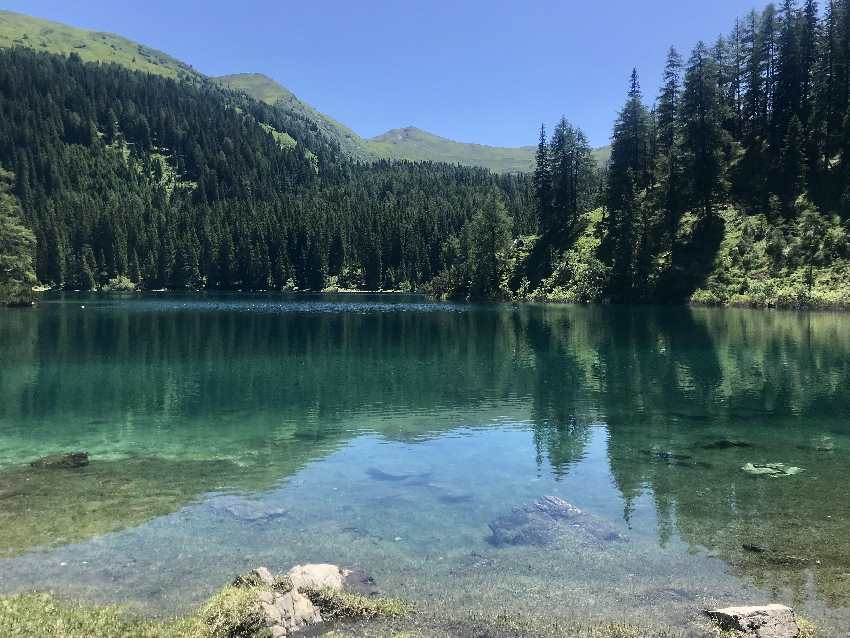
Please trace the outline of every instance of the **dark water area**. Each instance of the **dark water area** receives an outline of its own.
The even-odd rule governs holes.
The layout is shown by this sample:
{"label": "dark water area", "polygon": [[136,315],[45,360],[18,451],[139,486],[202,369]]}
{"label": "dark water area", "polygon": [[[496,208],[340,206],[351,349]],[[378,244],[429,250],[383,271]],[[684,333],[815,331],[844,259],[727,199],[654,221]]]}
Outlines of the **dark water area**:
{"label": "dark water area", "polygon": [[[186,611],[245,569],[261,564],[282,570],[297,562],[332,562],[366,569],[385,591],[451,614],[509,609],[522,615],[646,623],[687,630],[701,608],[715,604],[784,601],[838,636],[850,623],[850,315],[718,309],[438,304],[416,296],[283,295],[144,295],[48,297],[36,310],[0,310],[0,592],[40,589],[87,600],[122,604],[156,616]],[[89,451],[91,464],[81,469],[37,469],[28,464],[49,453]],[[549,495],[582,510],[577,519],[542,516],[533,504]]]}

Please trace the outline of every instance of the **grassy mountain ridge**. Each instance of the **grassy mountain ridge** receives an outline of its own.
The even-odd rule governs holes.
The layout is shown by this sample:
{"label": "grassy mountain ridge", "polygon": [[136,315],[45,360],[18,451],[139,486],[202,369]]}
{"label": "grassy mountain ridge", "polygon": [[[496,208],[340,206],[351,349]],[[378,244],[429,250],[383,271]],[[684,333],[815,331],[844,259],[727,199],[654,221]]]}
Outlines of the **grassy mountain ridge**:
{"label": "grassy mountain ridge", "polygon": [[[500,173],[527,172],[533,170],[536,147],[531,145],[520,147],[497,147],[473,143],[465,143],[445,138],[412,126],[391,130],[366,140],[341,123],[318,111],[274,80],[262,74],[245,73],[214,78],[220,83],[232,89],[241,91],[258,100],[271,104],[282,103],[288,108],[316,121],[323,132],[339,141],[342,149],[356,159],[367,161],[378,159],[394,159],[416,161],[434,161],[487,168]],[[594,150],[594,156],[600,164],[605,163],[610,155],[610,146]]]}
{"label": "grassy mountain ridge", "polygon": [[[317,110],[273,79],[258,73],[241,73],[209,78],[221,85],[271,105],[279,106],[313,122],[322,135],[337,142],[344,153],[353,159],[361,161],[384,159],[443,162],[485,168],[501,173],[525,172],[533,169],[535,146],[509,148],[454,141],[414,127],[394,129],[370,139],[365,139],[343,124]],[[76,52],[84,61],[114,63],[132,69],[176,79],[183,77],[207,78],[189,65],[166,54],[117,35],[84,29],[8,11],[0,11],[0,48],[22,46],[46,52],[67,55]],[[598,161],[605,162],[609,151],[606,147],[595,152]]]}
{"label": "grassy mountain ridge", "polygon": [[533,169],[535,148],[531,146],[512,148],[490,146],[472,143],[463,143],[441,137],[415,127],[411,126],[399,129],[394,129],[368,140],[370,146],[380,156],[395,159],[404,159],[416,161],[442,161],[465,165],[482,166],[497,172],[527,172]]}
{"label": "grassy mountain ridge", "polygon": [[187,64],[159,51],[114,34],[78,28],[5,10],[0,10],[0,48],[22,46],[50,53],[67,54],[76,53],[83,61],[113,63],[137,70],[177,79],[186,76],[199,78],[203,76]]}
{"label": "grassy mountain ridge", "polygon": [[349,128],[317,110],[299,98],[293,93],[269,77],[258,73],[241,73],[213,78],[218,83],[231,89],[243,92],[253,98],[271,105],[278,105],[288,109],[315,122],[321,132],[338,142],[342,150],[352,158],[363,161],[378,159],[369,148],[366,141]]}

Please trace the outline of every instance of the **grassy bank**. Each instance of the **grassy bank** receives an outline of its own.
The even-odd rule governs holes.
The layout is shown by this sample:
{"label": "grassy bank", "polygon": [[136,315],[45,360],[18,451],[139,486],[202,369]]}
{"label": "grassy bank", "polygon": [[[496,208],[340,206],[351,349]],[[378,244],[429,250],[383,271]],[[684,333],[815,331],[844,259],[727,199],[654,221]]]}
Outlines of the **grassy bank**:
{"label": "grassy bank", "polygon": [[[117,607],[98,607],[60,600],[48,594],[34,593],[0,597],[0,634],[5,638],[263,638],[265,634],[257,622],[255,590],[228,587],[189,616],[167,620],[151,620],[136,617]],[[320,630],[321,634],[336,638],[392,636],[410,638],[485,636],[489,638],[549,637],[594,638],[671,638],[685,636],[683,632],[620,624],[585,623],[552,618],[526,619],[503,613],[488,615],[459,614],[457,618],[435,617],[400,601],[382,598],[370,598],[353,594],[337,594],[326,591],[310,592],[309,596],[320,609],[327,622]],[[704,636],[717,635],[706,625]],[[813,638],[815,633],[807,630],[806,637]]]}
{"label": "grassy bank", "polygon": [[[807,214],[807,201],[798,203],[803,209],[796,220],[783,221],[775,216],[746,214],[738,208],[728,208],[721,212],[723,236],[706,276],[685,301],[694,305],[800,309],[850,309],[850,227],[839,218],[830,219],[817,214]],[[604,223],[604,212],[600,208],[583,215],[577,226],[577,236],[570,248],[551,255],[552,267],[538,283],[532,283],[528,274],[540,268],[534,262],[549,259],[538,246],[539,237],[529,236],[518,239],[506,255],[502,289],[509,300],[560,303],[605,303],[611,272],[598,258]],[[647,270],[646,285],[637,301],[654,302],[667,300],[664,271],[670,267],[670,253],[655,255]],[[679,232],[680,239],[693,233],[694,217],[684,216]]]}

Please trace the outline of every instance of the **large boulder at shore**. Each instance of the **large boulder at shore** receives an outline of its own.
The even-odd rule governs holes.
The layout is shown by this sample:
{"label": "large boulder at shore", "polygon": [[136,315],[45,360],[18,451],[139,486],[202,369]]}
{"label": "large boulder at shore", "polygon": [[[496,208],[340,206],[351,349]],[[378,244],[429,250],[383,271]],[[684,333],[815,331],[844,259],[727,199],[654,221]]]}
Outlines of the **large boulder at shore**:
{"label": "large boulder at shore", "polygon": [[311,625],[317,624],[322,622],[321,614],[307,597],[293,588],[290,592],[282,593],[274,590],[270,591],[263,591],[258,594],[258,599],[265,627],[269,630],[272,638],[281,638]]}
{"label": "large boulder at shore", "polygon": [[277,579],[266,567],[259,567],[234,579],[232,586],[239,588],[256,588],[256,610],[259,614],[258,623],[271,638],[282,638],[305,627],[322,622],[321,614],[309,599],[289,582],[287,578]]}
{"label": "large boulder at shore", "polygon": [[328,564],[306,564],[295,566],[288,571],[287,575],[294,588],[302,591],[309,590],[330,589],[336,591],[342,591],[345,579],[349,572],[336,565]]}
{"label": "large boulder at shore", "polygon": [[576,533],[590,540],[606,543],[625,540],[624,536],[611,524],[556,496],[545,496],[525,506],[516,508],[509,513],[494,519],[489,525],[491,532],[489,542],[496,547],[514,545],[547,545],[557,541],[562,534]]}
{"label": "large boulder at shore", "polygon": [[87,452],[75,452],[71,453],[63,453],[46,456],[34,461],[30,464],[32,467],[39,468],[70,469],[83,467],[89,465],[89,456]]}
{"label": "large boulder at shore", "polygon": [[756,638],[796,638],[800,633],[793,610],[787,606],[775,604],[760,606],[743,606],[709,610],[705,612],[721,629],[739,632],[746,636],[752,636]]}
{"label": "large boulder at shore", "polygon": [[321,611],[306,594],[319,590],[343,591],[365,595],[377,594],[373,580],[358,570],[348,570],[332,564],[305,564],[296,566],[280,577],[276,577],[266,567],[259,567],[236,578],[232,583],[233,587],[255,589],[257,598],[255,612],[258,616],[256,624],[263,628],[271,638],[282,638],[309,626],[323,622]]}
{"label": "large boulder at shore", "polygon": [[345,591],[362,595],[373,596],[379,593],[375,585],[374,580],[359,569],[344,569],[332,564],[307,564],[293,566],[286,575],[294,588],[301,591],[328,589],[335,591]]}

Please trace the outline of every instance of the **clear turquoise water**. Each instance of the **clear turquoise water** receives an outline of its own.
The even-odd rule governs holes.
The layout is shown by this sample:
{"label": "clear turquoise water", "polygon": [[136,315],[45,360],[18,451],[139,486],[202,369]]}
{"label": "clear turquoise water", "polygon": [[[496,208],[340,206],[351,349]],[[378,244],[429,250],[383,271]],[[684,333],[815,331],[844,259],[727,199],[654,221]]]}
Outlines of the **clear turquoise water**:
{"label": "clear turquoise water", "polygon": [[[68,297],[47,300],[34,311],[0,311],[0,592],[47,588],[62,595],[123,604],[161,616],[191,608],[242,570],[263,563],[276,570],[304,561],[334,562],[366,569],[385,591],[452,614],[508,609],[521,614],[692,628],[702,606],[778,600],[793,605],[839,636],[850,621],[850,315],[715,309],[448,305],[402,296],[154,296]],[[488,523],[545,494],[563,497],[629,537],[625,542],[601,543],[569,530],[548,546],[493,546]],[[34,470],[27,464],[48,453],[86,449],[93,462],[83,470]],[[785,478],[753,477],[740,470],[747,463],[782,462],[805,470]]]}

